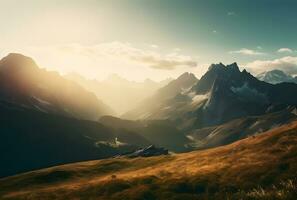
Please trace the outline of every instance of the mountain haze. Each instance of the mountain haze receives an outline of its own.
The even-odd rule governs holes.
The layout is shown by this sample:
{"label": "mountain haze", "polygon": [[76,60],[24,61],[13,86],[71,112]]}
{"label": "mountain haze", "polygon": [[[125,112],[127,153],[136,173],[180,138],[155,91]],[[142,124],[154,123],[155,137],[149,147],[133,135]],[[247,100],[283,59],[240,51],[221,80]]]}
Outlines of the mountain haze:
{"label": "mountain haze", "polygon": [[172,80],[169,78],[163,81],[157,82],[147,79],[142,82],[129,81],[115,74],[110,75],[108,78],[102,81],[95,80],[89,80],[77,74],[73,73],[65,76],[68,79],[74,81],[82,86],[86,89],[94,93],[97,97],[105,102],[112,108],[116,111],[117,115],[120,115],[125,112],[133,108],[143,100],[148,97],[152,95],[155,91],[167,84]]}
{"label": "mountain haze", "polygon": [[73,117],[81,119],[97,120],[100,116],[114,113],[111,109],[102,102],[92,93],[86,90],[79,85],[62,77],[56,72],[47,71],[39,67],[31,58],[18,54],[12,53],[0,60],[0,99],[8,101],[27,107],[47,113],[61,114],[61,115]]}
{"label": "mountain haze", "polygon": [[[161,190],[150,188],[145,191],[143,198],[163,199],[170,198],[181,193],[189,198],[208,197],[210,189],[217,188],[210,195],[227,195],[226,191],[233,187],[232,194],[239,195],[238,190],[248,190],[268,182],[278,184],[286,178],[292,178],[295,167],[292,155],[296,154],[293,145],[295,138],[297,114],[297,84],[286,82],[272,84],[259,80],[245,70],[241,71],[236,63],[225,65],[221,63],[211,65],[199,81],[194,74],[186,72],[174,80],[157,83],[147,80],[142,83],[131,82],[114,75],[105,81],[89,80],[74,74],[63,77],[56,73],[39,68],[31,58],[18,54],[9,54],[0,61],[0,105],[1,155],[2,161],[0,177],[17,176],[0,179],[0,186],[5,189],[0,192],[3,198],[31,198],[28,194],[33,194],[32,198],[50,198],[48,191],[60,194],[53,199],[84,197],[93,197],[93,186],[103,188],[108,184],[117,188],[110,192],[95,191],[106,199],[134,198],[134,186],[142,188],[152,183]],[[152,158],[125,158],[126,153],[131,153],[151,145],[155,145],[174,154]],[[97,98],[100,94],[110,104],[117,105],[115,99],[123,104],[130,104],[122,109],[130,107],[134,109],[123,114],[121,118],[117,118],[112,110]],[[265,173],[257,184],[248,184],[249,176],[242,175],[242,182],[235,179],[235,173],[250,173],[254,176]],[[199,179],[202,175],[208,181],[215,181],[220,187],[207,184]],[[233,168],[239,158],[251,159],[250,161]],[[68,163],[109,158],[110,159],[74,164]],[[63,164],[70,164],[32,172],[29,171]],[[196,184],[202,187],[202,192],[196,194]],[[67,190],[74,185],[79,193]],[[234,170],[227,171],[231,179],[222,172],[229,168]],[[146,183],[146,177],[157,177]],[[261,166],[255,166],[253,162],[261,162]],[[236,182],[236,190],[229,182]],[[277,151],[284,148],[283,144],[291,149]],[[187,169],[180,174],[176,169]],[[226,168],[221,168],[219,163],[223,163]],[[22,191],[14,194],[15,188]],[[271,173],[278,178],[272,180]],[[23,172],[29,172],[23,175],[15,175]],[[15,181],[20,183],[14,188]],[[272,172],[267,166],[273,166]],[[123,191],[117,187],[126,187]],[[65,196],[59,191],[66,191]],[[249,170],[244,166],[253,167]],[[220,178],[213,179],[214,175]],[[267,149],[273,145],[272,150]],[[265,160],[265,155],[270,158]],[[204,151],[192,151],[199,149]],[[174,153],[189,152],[182,154]],[[85,184],[89,185],[81,188]]]}
{"label": "mountain haze", "polygon": [[0,0],[0,153],[0,200],[297,200],[297,0],[93,0]]}
{"label": "mountain haze", "polygon": [[163,87],[158,90],[151,96],[146,99],[133,109],[129,111],[122,116],[123,118],[132,119],[164,119],[164,117],[153,116],[158,112],[158,111],[166,109],[166,103],[173,98],[175,98],[177,95],[187,91],[188,90],[198,81],[194,74],[186,72],[177,78],[178,79],[173,80]]}

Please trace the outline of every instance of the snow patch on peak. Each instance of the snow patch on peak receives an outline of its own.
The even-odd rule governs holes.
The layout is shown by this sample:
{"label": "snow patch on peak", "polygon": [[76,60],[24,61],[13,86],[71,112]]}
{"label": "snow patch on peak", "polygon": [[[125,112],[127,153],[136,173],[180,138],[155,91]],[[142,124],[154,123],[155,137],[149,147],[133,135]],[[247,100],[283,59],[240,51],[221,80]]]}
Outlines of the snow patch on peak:
{"label": "snow patch on peak", "polygon": [[292,114],[297,115],[297,109],[295,107],[291,112]]}
{"label": "snow patch on peak", "polygon": [[207,99],[209,98],[209,95],[207,94],[203,94],[205,95],[195,95],[192,99],[193,103],[197,103]]}
{"label": "snow patch on peak", "polygon": [[51,105],[51,103],[42,99],[35,96],[31,97],[36,100],[43,105]]}

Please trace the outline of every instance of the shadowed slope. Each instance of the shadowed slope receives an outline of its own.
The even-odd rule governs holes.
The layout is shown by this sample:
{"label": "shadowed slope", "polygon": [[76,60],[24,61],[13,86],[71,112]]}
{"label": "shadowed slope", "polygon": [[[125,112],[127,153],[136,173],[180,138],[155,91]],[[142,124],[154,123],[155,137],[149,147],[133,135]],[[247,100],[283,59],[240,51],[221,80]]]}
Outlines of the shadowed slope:
{"label": "shadowed slope", "polygon": [[228,144],[245,138],[250,136],[259,134],[269,130],[289,123],[296,120],[297,118],[296,108],[292,107],[288,107],[287,109],[281,111],[265,114],[267,115],[255,116],[250,116],[233,120],[218,126],[213,126],[195,130],[189,132],[188,137],[194,142],[188,145],[195,147],[199,149],[204,149],[212,147],[216,147]]}
{"label": "shadowed slope", "polygon": [[115,129],[119,131],[124,130],[128,131],[132,133],[136,133],[140,135],[145,138],[153,144],[163,147],[171,151],[178,152],[183,152],[191,150],[185,146],[191,141],[184,135],[184,133],[175,127],[170,121],[162,120],[135,121],[130,120],[126,120],[110,116],[105,116],[100,118],[99,122],[109,127],[113,127]]}
{"label": "shadowed slope", "polygon": [[146,146],[150,144],[149,142],[139,135],[122,130],[116,131],[97,122],[70,118],[52,114],[48,114],[6,102],[0,100],[0,135],[1,139],[0,146],[0,156],[1,160],[0,171],[0,177],[11,175],[18,173],[41,168],[73,162],[104,158],[128,151],[134,150],[142,146]]}

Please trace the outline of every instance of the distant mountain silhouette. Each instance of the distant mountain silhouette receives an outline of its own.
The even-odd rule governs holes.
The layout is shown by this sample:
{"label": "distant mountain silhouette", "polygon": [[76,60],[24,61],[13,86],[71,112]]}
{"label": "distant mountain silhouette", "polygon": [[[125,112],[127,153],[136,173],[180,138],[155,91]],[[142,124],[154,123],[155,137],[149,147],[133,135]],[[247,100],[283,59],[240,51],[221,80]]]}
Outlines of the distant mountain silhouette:
{"label": "distant mountain silhouette", "polygon": [[288,82],[297,83],[297,77],[294,77],[288,74],[287,74],[281,70],[276,69],[271,71],[261,73],[256,76],[259,80],[264,81],[268,83],[275,84],[284,82]]}
{"label": "distant mountain silhouette", "polygon": [[38,67],[36,63],[31,58],[18,54],[12,53],[0,60],[0,99],[6,100],[27,107],[47,113],[53,113],[82,119],[97,120],[100,116],[108,114],[113,114],[113,111],[107,106],[99,100],[96,97],[93,93],[89,92],[74,82],[66,79],[61,76],[56,72],[47,71]]}
{"label": "distant mountain silhouette", "polygon": [[120,115],[129,110],[135,107],[135,105],[139,103],[146,98],[150,96],[157,90],[167,84],[172,80],[170,79],[166,79],[162,81],[158,82],[147,79],[142,82],[129,81],[123,78],[116,74],[110,75],[107,79],[100,81],[95,79],[93,80],[89,80],[76,73],[72,73],[65,76],[65,78],[72,80],[84,87],[86,89],[94,93],[97,97],[105,102],[116,111],[116,114]]}
{"label": "distant mountain silhouette", "polygon": [[[132,119],[152,119],[156,118],[155,114],[156,114],[161,110],[167,109],[166,108],[166,104],[168,100],[170,100],[178,95],[183,93],[189,90],[198,80],[195,76],[194,74],[186,72],[187,73],[184,73],[176,79],[171,81],[165,86],[156,91],[152,96],[146,99],[133,109],[122,116],[123,118]],[[157,118],[160,119],[162,118]]]}

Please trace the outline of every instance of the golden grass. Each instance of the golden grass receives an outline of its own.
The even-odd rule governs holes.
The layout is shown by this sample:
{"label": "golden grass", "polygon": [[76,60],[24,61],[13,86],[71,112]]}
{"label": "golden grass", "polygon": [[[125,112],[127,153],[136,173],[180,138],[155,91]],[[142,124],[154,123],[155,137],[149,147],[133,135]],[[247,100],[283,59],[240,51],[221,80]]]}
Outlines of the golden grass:
{"label": "golden grass", "polygon": [[[18,175],[0,180],[0,199],[125,199],[172,199],[177,198],[182,199],[215,198],[231,198],[235,195],[259,187],[266,188],[287,179],[292,179],[296,177],[297,165],[297,121],[288,125],[277,128],[257,136],[248,138],[226,146],[206,150],[180,154],[147,158],[117,158],[64,165]],[[245,192],[246,198],[249,193]]]}

